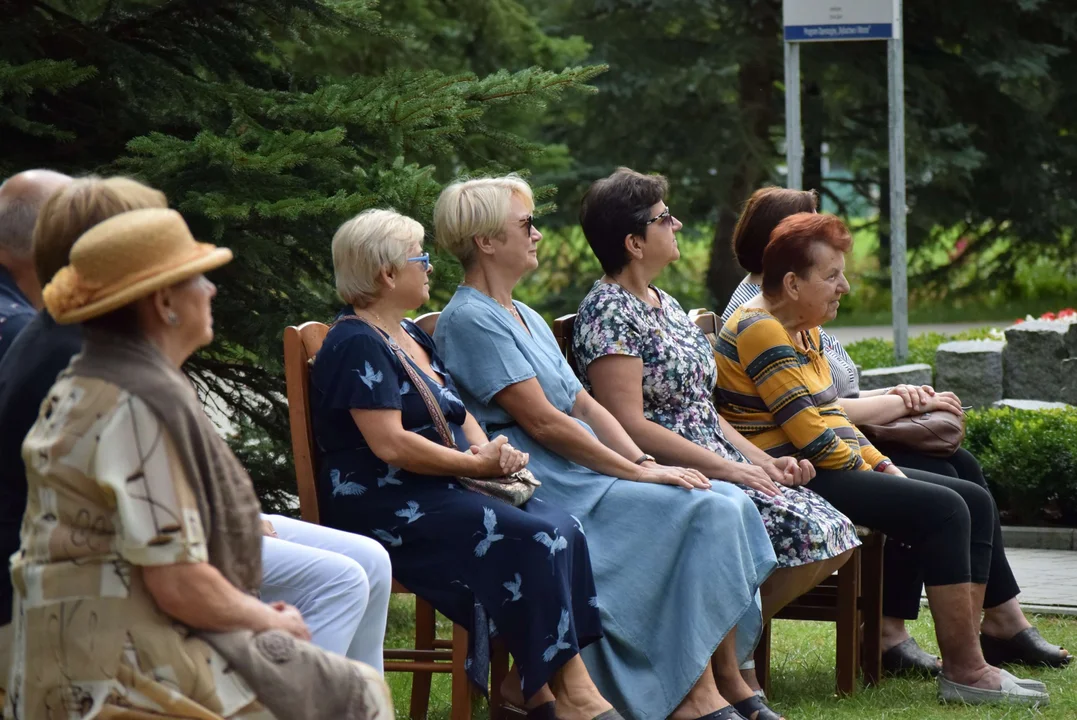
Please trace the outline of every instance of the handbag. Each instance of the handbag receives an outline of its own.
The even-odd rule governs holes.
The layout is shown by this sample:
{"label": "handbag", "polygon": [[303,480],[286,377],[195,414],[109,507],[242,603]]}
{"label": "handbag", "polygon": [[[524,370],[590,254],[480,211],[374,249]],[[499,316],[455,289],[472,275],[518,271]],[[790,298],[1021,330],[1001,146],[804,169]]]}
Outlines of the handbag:
{"label": "handbag", "polygon": [[[530,471],[525,468],[506,476],[490,478],[473,478],[459,475],[456,480],[468,489],[503,501],[517,507],[526,503],[541,484]],[[390,337],[386,337],[387,343],[398,359],[427,408],[439,435],[446,446],[458,450],[453,433],[437,401],[425,380],[413,366],[401,347]],[[370,325],[368,321],[356,315],[342,316],[338,321],[353,319],[359,320]]]}
{"label": "handbag", "polygon": [[902,417],[885,424],[861,424],[857,426],[866,437],[874,444],[882,446],[898,447],[911,452],[940,457],[950,457],[959,449],[965,437],[966,431],[964,417],[945,411],[937,411]]}

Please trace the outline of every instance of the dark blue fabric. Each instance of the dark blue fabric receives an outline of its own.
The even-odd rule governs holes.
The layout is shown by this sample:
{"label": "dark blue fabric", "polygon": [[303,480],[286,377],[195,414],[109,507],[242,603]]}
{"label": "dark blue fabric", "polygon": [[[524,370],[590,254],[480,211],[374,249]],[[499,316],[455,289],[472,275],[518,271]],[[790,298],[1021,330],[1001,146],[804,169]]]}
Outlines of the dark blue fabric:
{"label": "dark blue fabric", "polygon": [[0,265],[0,361],[18,335],[30,322],[36,314],[36,310],[18,287],[8,270]]}
{"label": "dark blue fabric", "polygon": [[[319,507],[322,524],[378,538],[389,552],[395,578],[450,619],[468,629],[473,641],[468,660],[469,677],[485,691],[489,658],[487,637],[501,636],[520,669],[525,697],[534,694],[564,663],[601,636],[601,624],[586,539],[581,526],[562,510],[536,499],[519,508],[464,488],[453,477],[418,475],[388,465],[371,451],[351,416],[350,409],[400,409],[402,426],[442,445],[426,407],[382,333],[360,321],[343,321],[331,328],[311,370],[310,394],[315,441],[319,454]],[[444,378],[444,387],[429,376],[424,380],[436,396],[462,451],[470,447],[461,427],[467,415],[451,377],[446,374],[430,337],[408,320],[404,329],[430,353],[433,368]]]}
{"label": "dark blue fabric", "polygon": [[0,363],[0,561],[4,565],[0,577],[0,625],[7,624],[11,618],[12,588],[7,568],[8,558],[20,548],[19,532],[26,503],[27,486],[21,448],[23,440],[37,418],[40,407],[59,374],[66,368],[72,357],[80,351],[82,340],[79,326],[59,326],[46,311],[42,311],[33,318],[8,349]]}

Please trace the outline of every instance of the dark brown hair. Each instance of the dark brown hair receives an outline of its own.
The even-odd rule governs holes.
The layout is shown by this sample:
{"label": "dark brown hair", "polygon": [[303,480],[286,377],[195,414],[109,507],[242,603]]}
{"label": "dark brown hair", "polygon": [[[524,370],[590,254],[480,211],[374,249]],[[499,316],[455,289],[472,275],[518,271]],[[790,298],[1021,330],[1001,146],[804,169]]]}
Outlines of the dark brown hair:
{"label": "dark brown hair", "polygon": [[810,213],[816,211],[818,197],[815,191],[794,190],[776,187],[764,187],[754,192],[745,204],[733,233],[732,242],[734,252],[738,262],[748,273],[763,273],[763,254],[774,230],[782,220],[796,213]]}
{"label": "dark brown hair", "polygon": [[628,264],[628,254],[624,244],[627,235],[645,236],[651,207],[663,199],[668,189],[668,180],[662,175],[645,175],[622,166],[608,177],[597,180],[590,186],[581,203],[579,220],[587,241],[606,274],[615,275]]}
{"label": "dark brown hair", "polygon": [[852,237],[847,227],[838,217],[826,214],[798,213],[783,219],[774,230],[763,254],[762,287],[763,294],[772,297],[780,295],[786,274],[792,272],[803,279],[816,262],[814,249],[817,244],[826,244],[844,253],[852,247]]}

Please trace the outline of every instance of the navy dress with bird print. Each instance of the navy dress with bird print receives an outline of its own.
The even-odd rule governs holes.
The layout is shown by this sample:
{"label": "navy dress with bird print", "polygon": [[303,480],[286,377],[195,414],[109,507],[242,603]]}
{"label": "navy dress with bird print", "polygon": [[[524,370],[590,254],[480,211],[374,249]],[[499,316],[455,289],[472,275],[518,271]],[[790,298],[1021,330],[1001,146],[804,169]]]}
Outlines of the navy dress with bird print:
{"label": "navy dress with bird print", "polygon": [[[584,529],[570,514],[536,498],[519,508],[464,488],[453,477],[422,475],[387,465],[368,446],[349,411],[387,409],[400,410],[403,428],[443,444],[424,403],[383,333],[359,320],[345,320],[331,328],[310,372],[310,397],[314,435],[319,455],[319,505],[322,524],[377,538],[390,553],[394,578],[470,633],[469,676],[485,690],[491,637],[501,637],[518,664],[526,698],[542,687],[563,664],[601,636],[600,616]],[[402,327],[430,353],[435,379],[413,364],[435,395],[462,452],[471,446],[462,429],[466,411],[451,377],[446,373],[429,335],[406,319]]]}

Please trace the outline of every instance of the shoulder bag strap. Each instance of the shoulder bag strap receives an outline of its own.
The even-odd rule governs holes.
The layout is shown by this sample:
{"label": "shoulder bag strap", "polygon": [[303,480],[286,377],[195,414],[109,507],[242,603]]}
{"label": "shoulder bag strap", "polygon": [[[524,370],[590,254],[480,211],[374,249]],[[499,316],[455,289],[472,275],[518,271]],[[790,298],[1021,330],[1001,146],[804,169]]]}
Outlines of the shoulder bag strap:
{"label": "shoulder bag strap", "polygon": [[[385,337],[387,343],[398,359],[423,401],[444,444],[452,449],[457,447],[453,434],[443,413],[436,399],[420,373],[415,369],[401,347],[390,337]],[[382,331],[362,317],[353,314],[340,317],[334,324],[347,320],[357,320],[366,324],[376,331],[380,335],[385,335]]]}

